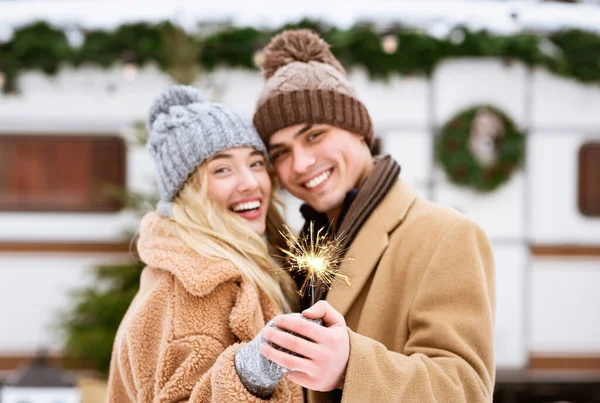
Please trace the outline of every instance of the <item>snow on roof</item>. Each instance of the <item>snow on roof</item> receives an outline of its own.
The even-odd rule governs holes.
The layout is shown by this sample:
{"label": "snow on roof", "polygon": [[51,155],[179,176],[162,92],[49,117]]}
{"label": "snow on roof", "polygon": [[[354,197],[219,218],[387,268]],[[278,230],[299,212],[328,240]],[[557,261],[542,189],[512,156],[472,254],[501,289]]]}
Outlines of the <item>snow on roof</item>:
{"label": "snow on roof", "polygon": [[120,0],[117,7],[112,6],[111,1],[103,0],[20,0],[0,3],[0,41],[9,39],[15,28],[40,20],[65,28],[73,27],[111,30],[124,23],[143,22],[174,21],[192,32],[199,22],[228,22],[236,26],[275,27],[304,18],[320,20],[339,27],[348,27],[359,21],[371,21],[383,26],[393,23],[422,28],[437,36],[445,36],[455,25],[465,25],[473,29],[485,29],[500,34],[509,34],[524,30],[547,32],[568,28],[577,28],[591,31],[600,32],[600,6],[588,3],[580,4],[549,3],[536,0],[496,0],[478,1],[456,0],[367,0],[306,0],[295,2],[276,0],[171,0]]}

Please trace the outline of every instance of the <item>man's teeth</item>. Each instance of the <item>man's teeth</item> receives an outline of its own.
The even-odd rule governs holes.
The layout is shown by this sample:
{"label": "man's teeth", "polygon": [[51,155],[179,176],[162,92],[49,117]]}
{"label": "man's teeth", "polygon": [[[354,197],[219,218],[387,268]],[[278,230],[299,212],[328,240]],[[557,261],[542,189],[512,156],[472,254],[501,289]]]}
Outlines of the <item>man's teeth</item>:
{"label": "man's teeth", "polygon": [[256,209],[260,207],[260,201],[250,201],[252,202],[241,203],[237,205],[236,205],[232,208],[234,212],[238,212],[243,211],[252,210]]}
{"label": "man's teeth", "polygon": [[322,183],[330,176],[331,172],[332,171],[327,171],[306,183],[305,186],[310,189],[315,187]]}

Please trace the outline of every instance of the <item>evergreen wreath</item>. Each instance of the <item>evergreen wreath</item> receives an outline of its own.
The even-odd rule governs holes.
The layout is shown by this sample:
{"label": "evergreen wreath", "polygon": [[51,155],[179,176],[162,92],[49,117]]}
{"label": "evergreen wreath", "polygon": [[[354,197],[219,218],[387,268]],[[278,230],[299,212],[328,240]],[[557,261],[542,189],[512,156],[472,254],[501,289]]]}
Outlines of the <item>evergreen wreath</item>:
{"label": "evergreen wreath", "polygon": [[469,187],[482,192],[492,192],[509,180],[514,171],[518,169],[524,160],[525,148],[525,136],[508,116],[496,108],[488,105],[479,105],[463,110],[450,119],[441,129],[438,134],[436,144],[436,160],[443,168],[451,182],[457,185]]}

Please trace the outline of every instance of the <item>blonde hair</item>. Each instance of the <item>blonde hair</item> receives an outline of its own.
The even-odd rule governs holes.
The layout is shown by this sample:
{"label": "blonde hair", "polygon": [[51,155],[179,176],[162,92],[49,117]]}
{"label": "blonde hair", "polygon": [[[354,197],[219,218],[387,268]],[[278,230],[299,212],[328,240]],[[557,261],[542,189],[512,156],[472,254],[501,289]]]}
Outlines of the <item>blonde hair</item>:
{"label": "blonde hair", "polygon": [[291,277],[275,260],[282,257],[278,247],[285,247],[285,241],[279,231],[284,226],[284,221],[276,205],[281,203],[277,200],[274,174],[269,172],[272,181],[271,202],[267,211],[265,240],[258,234],[240,217],[226,210],[209,198],[207,186],[203,186],[207,178],[206,164],[202,164],[189,178],[173,202],[173,219],[181,239],[199,254],[229,261],[237,267],[244,278],[252,282],[272,300],[281,306],[284,312],[290,312],[298,308],[298,298],[295,284]]}

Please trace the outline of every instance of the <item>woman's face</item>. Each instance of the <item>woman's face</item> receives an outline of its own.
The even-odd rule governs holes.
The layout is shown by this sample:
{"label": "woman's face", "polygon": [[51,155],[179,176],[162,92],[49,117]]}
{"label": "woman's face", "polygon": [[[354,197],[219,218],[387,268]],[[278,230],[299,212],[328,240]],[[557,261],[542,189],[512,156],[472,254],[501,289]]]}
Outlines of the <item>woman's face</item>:
{"label": "woman's face", "polygon": [[261,152],[249,147],[236,147],[217,153],[207,160],[207,185],[208,197],[225,209],[245,219],[254,231],[262,235],[266,228],[266,216],[270,201],[271,189],[271,183],[265,159]]}

